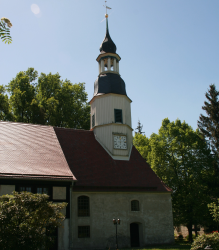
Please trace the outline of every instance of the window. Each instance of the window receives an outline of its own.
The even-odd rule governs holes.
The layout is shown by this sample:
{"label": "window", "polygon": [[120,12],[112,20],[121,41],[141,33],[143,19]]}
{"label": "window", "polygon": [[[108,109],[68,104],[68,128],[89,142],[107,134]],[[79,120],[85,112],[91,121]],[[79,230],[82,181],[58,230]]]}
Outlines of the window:
{"label": "window", "polygon": [[51,198],[52,192],[51,187],[47,186],[29,185],[31,186],[27,185],[26,186],[24,185],[16,185],[15,191],[16,190],[18,192],[24,192],[22,191],[30,192],[36,194],[34,193],[42,194],[46,194],[50,196]]}
{"label": "window", "polygon": [[95,114],[93,114],[92,117],[92,127],[96,126],[95,125]]}
{"label": "window", "polygon": [[131,201],[131,211],[139,211],[139,201],[138,200],[135,200]]}
{"label": "window", "polygon": [[85,196],[81,196],[79,197],[78,198],[78,216],[81,217],[86,217],[90,216],[89,201],[89,197]]}
{"label": "window", "polygon": [[24,191],[31,192],[31,187],[20,187],[20,192]]}
{"label": "window", "polygon": [[37,193],[42,194],[48,194],[49,193],[48,188],[42,187],[37,187]]}
{"label": "window", "polygon": [[78,226],[78,238],[90,238],[90,226]]}
{"label": "window", "polygon": [[123,123],[122,116],[122,110],[120,109],[114,109],[115,121],[115,123]]}

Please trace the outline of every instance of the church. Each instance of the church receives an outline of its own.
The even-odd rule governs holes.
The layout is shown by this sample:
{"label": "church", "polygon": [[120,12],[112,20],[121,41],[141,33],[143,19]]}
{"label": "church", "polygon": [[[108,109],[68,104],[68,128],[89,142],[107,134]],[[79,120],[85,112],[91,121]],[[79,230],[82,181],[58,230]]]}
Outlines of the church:
{"label": "church", "polygon": [[51,201],[68,203],[64,213],[66,217],[58,231],[54,249],[60,250],[79,249],[107,249],[116,248],[141,247],[148,245],[173,243],[174,239],[171,194],[171,189],[164,184],[157,176],[132,144],[131,101],[127,94],[124,80],[120,77],[119,66],[121,58],[116,52],[117,48],[110,36],[108,25],[108,16],[106,13],[106,35],[100,47],[100,53],[96,59],[99,67],[99,74],[94,84],[94,95],[90,102],[91,107],[90,118],[90,131],[70,128],[64,128],[22,123],[0,121],[0,195],[9,194],[15,190],[19,192],[24,191],[35,193],[47,193]]}

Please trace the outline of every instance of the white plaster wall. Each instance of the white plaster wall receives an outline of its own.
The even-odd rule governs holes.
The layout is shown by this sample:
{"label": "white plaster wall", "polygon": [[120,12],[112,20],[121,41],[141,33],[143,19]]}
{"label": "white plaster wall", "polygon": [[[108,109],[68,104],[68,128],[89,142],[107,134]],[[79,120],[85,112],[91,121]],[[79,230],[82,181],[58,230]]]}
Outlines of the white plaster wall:
{"label": "white plaster wall", "polygon": [[12,194],[13,191],[15,191],[15,185],[0,185],[0,196],[8,194]]}
{"label": "white plaster wall", "polygon": [[69,219],[65,219],[62,223],[62,224],[58,229],[58,250],[69,250]]}
{"label": "white plaster wall", "polygon": [[[131,128],[131,109],[130,102],[131,102],[127,97],[123,95],[113,94],[106,94],[108,95],[103,95],[95,98],[95,99],[91,104],[91,118],[94,113],[95,115],[95,126],[107,124],[116,122],[115,121],[114,116],[114,109],[122,109],[123,119],[123,124],[128,124]],[[92,129],[92,125],[91,123],[91,127]]]}
{"label": "white plaster wall", "polygon": [[[102,193],[86,193],[72,192],[72,204],[74,204],[72,214],[73,236],[73,249],[80,249],[93,248],[98,249],[111,248],[111,249],[115,247],[115,226],[112,221],[114,217],[116,219],[121,219],[121,225],[118,226],[118,241],[119,247],[130,247],[130,223],[136,222],[140,224],[140,244],[142,247],[149,244],[157,244],[170,243],[174,241],[172,212],[171,195],[162,193],[120,193],[116,192]],[[77,217],[77,197],[81,195],[87,195],[90,199],[90,217]],[[78,238],[78,226],[90,226],[90,238]],[[140,203],[140,211],[136,212],[131,211],[131,200],[138,199]]]}
{"label": "white plaster wall", "polygon": [[[110,153],[114,155],[127,156],[129,155],[130,148],[132,145],[132,130],[127,126],[116,124],[111,124],[111,125],[96,127],[94,130],[94,134],[97,138],[107,149]],[[127,142],[127,150],[122,150],[114,149],[114,137],[113,133],[119,133],[126,134]]]}
{"label": "white plaster wall", "polygon": [[66,187],[53,187],[53,200],[66,200]]}

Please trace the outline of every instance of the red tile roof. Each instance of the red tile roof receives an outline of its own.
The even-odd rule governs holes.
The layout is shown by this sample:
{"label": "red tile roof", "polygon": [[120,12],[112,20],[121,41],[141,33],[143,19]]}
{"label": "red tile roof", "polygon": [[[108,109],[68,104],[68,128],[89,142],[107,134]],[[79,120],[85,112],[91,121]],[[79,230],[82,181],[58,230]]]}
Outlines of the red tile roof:
{"label": "red tile roof", "polygon": [[119,160],[114,160],[95,139],[93,131],[69,129],[21,123],[5,122],[0,122],[0,177],[9,178],[26,178],[43,179],[66,180],[77,180],[74,190],[78,190],[109,191],[148,191],[169,192],[171,191],[156,175],[134,147],[133,147],[129,161]]}
{"label": "red tile roof", "polygon": [[0,177],[13,178],[25,178],[67,180],[76,180],[69,167],[54,131],[54,128],[50,126],[45,126],[21,123],[5,122],[0,121]]}
{"label": "red tile roof", "polygon": [[139,153],[133,145],[130,159],[129,161],[117,160],[112,159],[111,157],[96,140],[92,131],[58,128],[54,128],[59,141],[69,166],[74,175],[77,179],[76,185],[74,189],[81,190],[89,189],[94,191],[101,190],[109,190],[140,191],[147,191],[169,192],[171,191],[157,176]]}

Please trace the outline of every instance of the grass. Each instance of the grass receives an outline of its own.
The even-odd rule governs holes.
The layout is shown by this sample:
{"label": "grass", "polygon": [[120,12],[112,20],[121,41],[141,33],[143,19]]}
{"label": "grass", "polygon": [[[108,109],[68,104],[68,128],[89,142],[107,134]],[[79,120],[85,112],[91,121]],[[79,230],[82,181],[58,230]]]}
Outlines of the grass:
{"label": "grass", "polygon": [[133,248],[119,249],[122,250],[132,250],[130,249],[137,250],[163,250],[161,249],[170,250],[190,250],[191,246],[191,243],[190,242],[182,241],[177,241],[173,244],[169,245],[164,245],[150,246],[142,248]]}

